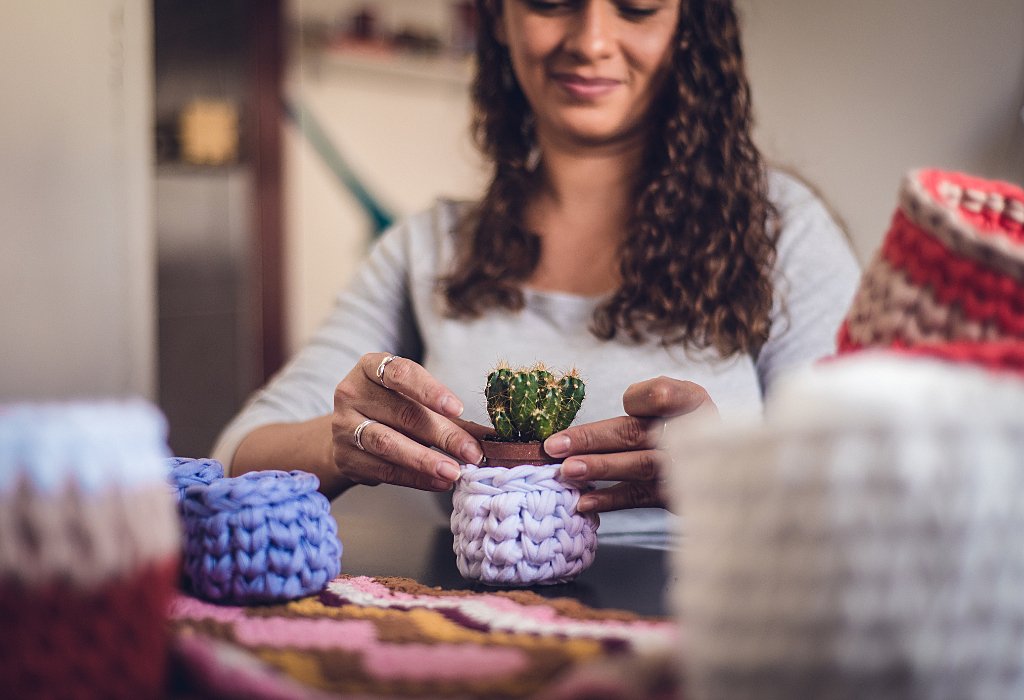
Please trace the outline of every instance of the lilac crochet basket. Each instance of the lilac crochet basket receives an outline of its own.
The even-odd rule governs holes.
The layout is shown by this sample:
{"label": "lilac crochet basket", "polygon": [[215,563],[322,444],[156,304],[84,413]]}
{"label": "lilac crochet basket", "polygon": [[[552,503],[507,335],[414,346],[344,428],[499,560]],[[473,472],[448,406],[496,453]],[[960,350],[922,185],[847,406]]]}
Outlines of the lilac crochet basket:
{"label": "lilac crochet basket", "polygon": [[511,468],[465,465],[455,489],[451,521],[457,565],[462,577],[490,585],[503,586],[549,585],[570,581],[592,564],[597,547],[598,515],[590,513],[579,513],[575,510],[581,494],[579,485],[558,479],[559,465],[525,465]]}

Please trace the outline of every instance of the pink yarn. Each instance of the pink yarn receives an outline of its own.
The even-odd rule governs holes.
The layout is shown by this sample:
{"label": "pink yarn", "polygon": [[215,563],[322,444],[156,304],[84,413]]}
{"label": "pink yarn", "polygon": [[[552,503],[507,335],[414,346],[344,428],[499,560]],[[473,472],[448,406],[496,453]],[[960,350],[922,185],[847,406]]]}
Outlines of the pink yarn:
{"label": "pink yarn", "polygon": [[596,514],[580,514],[576,510],[580,495],[578,485],[558,480],[558,465],[533,466],[527,465],[511,468],[465,465],[456,486],[451,524],[458,569],[465,578],[493,585],[520,586],[562,583],[573,579],[592,564],[597,544],[596,532],[599,520]]}
{"label": "pink yarn", "polygon": [[[327,590],[343,599],[349,604],[370,608],[406,610],[412,607],[457,612],[460,617],[470,619],[490,629],[501,630],[516,634],[559,634],[569,637],[590,638],[608,636],[623,639],[632,635],[639,637],[652,635],[639,646],[657,648],[661,642],[656,641],[665,631],[665,622],[651,620],[638,620],[625,623],[619,620],[583,620],[566,616],[549,606],[525,605],[509,598],[494,594],[479,594],[472,596],[459,596],[417,595],[391,589],[365,576],[355,577],[340,577],[328,584]],[[673,636],[669,645],[675,645],[676,641]]]}
{"label": "pink yarn", "polygon": [[473,647],[463,644],[381,644],[369,651],[364,651],[364,663],[370,672],[382,679],[425,680],[470,678],[488,678],[497,675],[512,675],[527,667],[528,662],[522,650],[505,648]]}
{"label": "pink yarn", "polygon": [[393,679],[418,679],[488,677],[498,673],[515,674],[527,666],[527,659],[519,649],[475,647],[462,644],[414,644],[386,642],[378,638],[376,626],[370,620],[350,620],[291,618],[273,616],[255,617],[247,614],[245,608],[213,605],[183,596],[176,601],[172,612],[174,616],[205,618],[232,624],[235,641],[250,647],[284,647],[306,650],[347,650],[361,654],[367,669],[380,678]]}
{"label": "pink yarn", "polygon": [[277,617],[254,618],[247,617],[235,623],[234,630],[236,638],[240,643],[250,646],[285,646],[297,649],[349,649],[355,651],[373,649],[377,644],[376,629],[372,622],[364,620],[296,619]]}

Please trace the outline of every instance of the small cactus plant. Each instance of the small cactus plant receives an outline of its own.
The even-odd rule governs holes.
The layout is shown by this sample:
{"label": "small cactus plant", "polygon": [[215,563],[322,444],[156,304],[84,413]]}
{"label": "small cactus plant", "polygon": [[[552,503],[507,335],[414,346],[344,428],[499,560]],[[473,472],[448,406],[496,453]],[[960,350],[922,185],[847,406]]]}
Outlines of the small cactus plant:
{"label": "small cactus plant", "polygon": [[488,413],[496,431],[499,440],[515,442],[544,441],[547,437],[568,427],[578,412],[585,395],[585,386],[576,369],[557,378],[541,364],[528,368],[514,369],[503,363],[488,375],[485,391]]}

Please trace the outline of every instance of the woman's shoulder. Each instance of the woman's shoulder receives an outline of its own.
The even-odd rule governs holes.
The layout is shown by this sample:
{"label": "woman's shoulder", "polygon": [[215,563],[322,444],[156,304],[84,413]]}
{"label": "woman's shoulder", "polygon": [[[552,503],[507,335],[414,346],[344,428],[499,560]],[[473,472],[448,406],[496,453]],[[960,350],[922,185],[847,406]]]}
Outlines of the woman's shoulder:
{"label": "woman's shoulder", "polygon": [[472,201],[449,198],[438,198],[432,205],[402,218],[397,224],[383,234],[381,238],[398,238],[412,250],[427,248],[435,250],[441,245],[446,245],[453,237],[462,219],[471,209],[474,203]]}
{"label": "woman's shoulder", "polygon": [[820,192],[809,182],[801,176],[790,170],[775,167],[769,168],[767,173],[768,193],[769,199],[781,216],[813,211],[817,214],[823,213],[830,216],[826,202]]}
{"label": "woman's shoulder", "polygon": [[776,225],[779,233],[779,253],[785,255],[790,249],[811,244],[815,247],[825,246],[830,248],[841,249],[847,254],[851,253],[849,236],[822,194],[810,183],[799,175],[784,169],[774,168],[768,170],[768,189],[769,199],[777,213]]}
{"label": "woman's shoulder", "polygon": [[423,235],[427,233],[446,235],[453,234],[462,218],[469,212],[474,204],[472,201],[445,197],[439,197],[431,205],[412,214],[406,219],[407,225],[416,233]]}
{"label": "woman's shoulder", "polygon": [[440,197],[432,205],[402,217],[379,236],[372,246],[369,255],[371,261],[375,260],[392,268],[405,270],[414,277],[431,278],[450,263],[455,251],[455,234],[462,219],[472,207],[472,202]]}
{"label": "woman's shoulder", "polygon": [[374,247],[391,249],[400,248],[414,254],[418,251],[436,251],[440,247],[445,247],[454,235],[461,220],[472,207],[473,202],[448,198],[438,198],[432,205],[402,217],[379,235]]}

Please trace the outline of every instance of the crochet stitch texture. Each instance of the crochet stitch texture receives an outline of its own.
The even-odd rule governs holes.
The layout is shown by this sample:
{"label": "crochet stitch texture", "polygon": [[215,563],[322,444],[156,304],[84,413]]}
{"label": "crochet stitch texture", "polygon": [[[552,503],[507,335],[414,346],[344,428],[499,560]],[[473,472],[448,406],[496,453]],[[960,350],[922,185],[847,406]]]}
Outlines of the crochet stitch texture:
{"label": "crochet stitch texture", "polygon": [[181,594],[172,606],[172,627],[178,660],[190,687],[187,697],[243,697],[249,700],[339,700],[343,698],[444,699],[627,698],[670,697],[663,685],[655,697],[630,686],[630,692],[599,693],[590,684],[562,693],[562,684],[578,672],[592,679],[594,667],[614,669],[633,683],[642,670],[633,668],[679,647],[682,639],[674,622],[661,618],[644,618],[624,611],[595,609],[568,598],[545,598],[530,590],[475,592],[427,586],[408,579],[340,576],[320,594],[286,604],[251,607],[215,605]]}
{"label": "crochet stitch texture", "polygon": [[880,250],[869,265],[837,340],[841,354],[869,347],[888,347],[949,360],[968,361],[992,368],[1024,371],[1024,190],[1012,184],[937,170],[921,170],[909,173],[902,183],[898,206]]}
{"label": "crochet stitch texture", "polygon": [[0,406],[0,690],[4,698],[74,697],[157,698],[162,690],[167,657],[166,614],[177,574],[179,539],[178,518],[164,478],[166,422],[155,408],[141,402],[83,402]]}
{"label": "crochet stitch texture", "polygon": [[1024,526],[1024,382],[970,365],[909,357],[879,350],[852,355],[805,370],[776,387],[761,425],[725,426],[708,435],[675,434],[674,452],[687,458],[687,468],[669,472],[670,493],[686,517],[686,541],[673,560],[680,585],[671,592],[686,632],[686,698],[749,698],[1024,698],[1024,608],[1019,604],[1024,568],[1019,534]]}
{"label": "crochet stitch texture", "polygon": [[251,473],[187,487],[181,506],[186,536],[184,569],[196,594],[216,602],[251,603],[291,599],[319,591],[340,572],[341,545],[327,499],[317,491],[320,482],[314,475],[299,471],[288,472],[272,470]]}
{"label": "crochet stitch texture", "polygon": [[465,578],[493,585],[522,586],[563,583],[573,579],[592,564],[597,544],[598,517],[594,514],[582,514],[575,511],[581,493],[577,486],[557,479],[559,469],[556,465],[539,466],[527,465],[511,468],[465,465],[453,495],[454,508],[451,521],[458,570]]}
{"label": "crochet stitch texture", "polygon": [[224,477],[223,465],[218,461],[211,459],[195,459],[180,457],[172,457],[166,461],[169,471],[169,478],[176,495],[179,506],[184,499],[187,488],[191,485],[207,485],[216,480]]}

